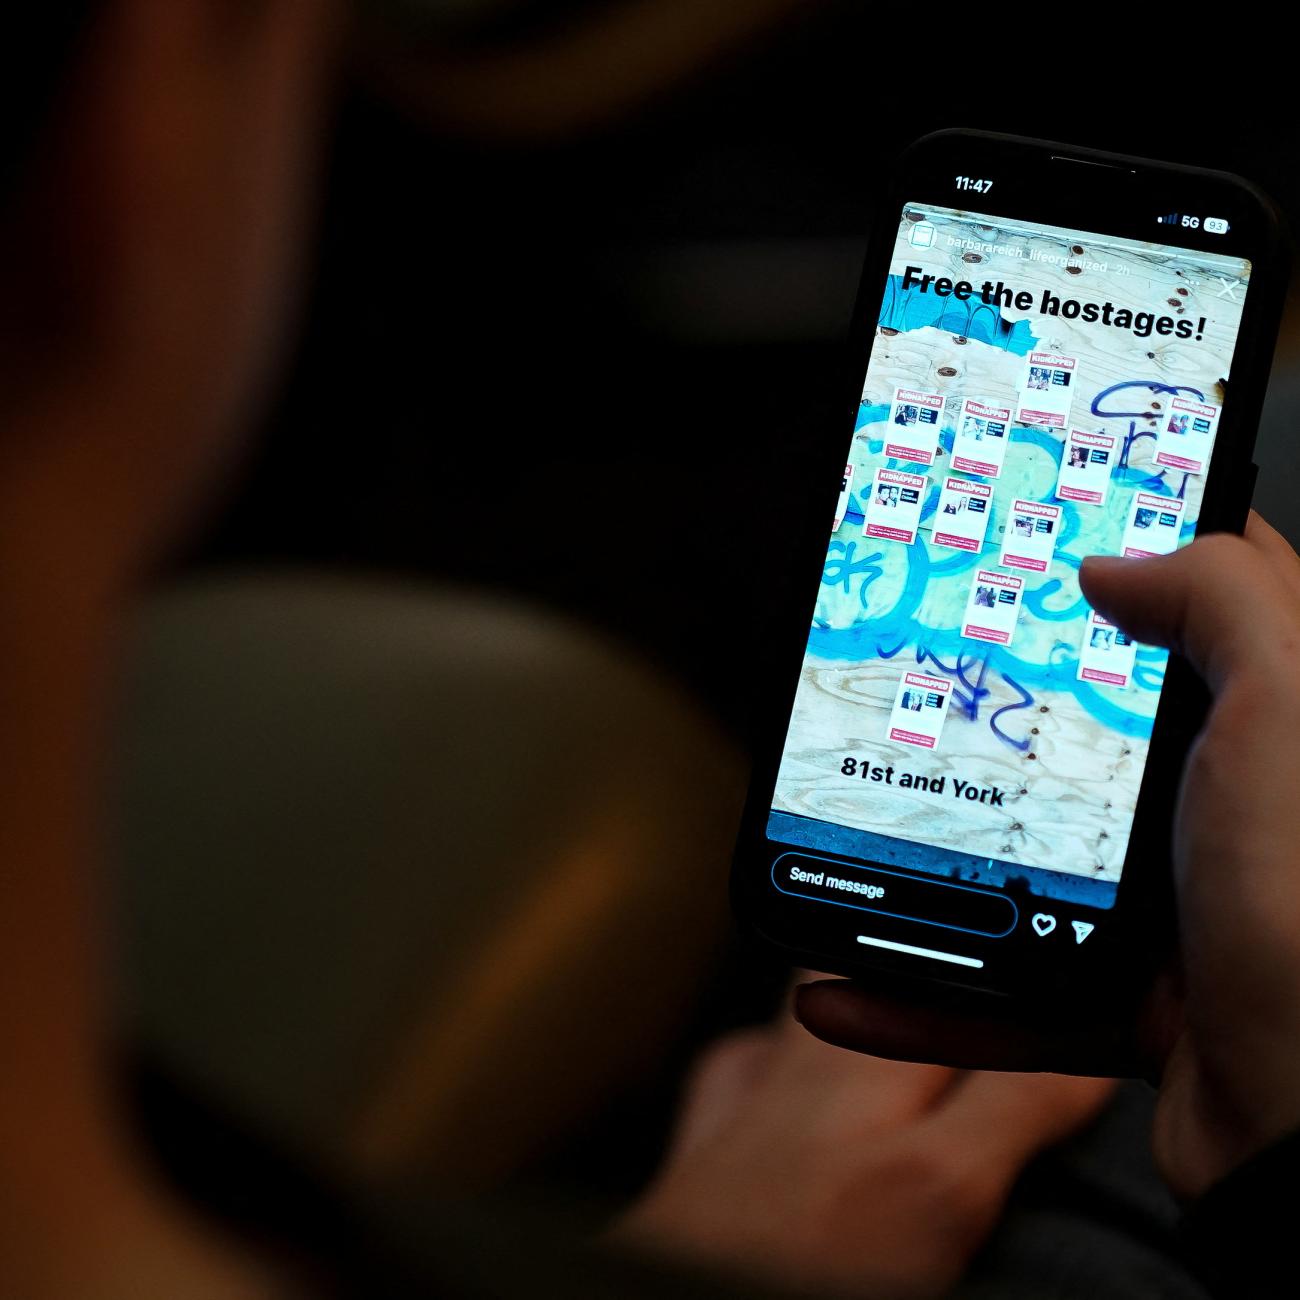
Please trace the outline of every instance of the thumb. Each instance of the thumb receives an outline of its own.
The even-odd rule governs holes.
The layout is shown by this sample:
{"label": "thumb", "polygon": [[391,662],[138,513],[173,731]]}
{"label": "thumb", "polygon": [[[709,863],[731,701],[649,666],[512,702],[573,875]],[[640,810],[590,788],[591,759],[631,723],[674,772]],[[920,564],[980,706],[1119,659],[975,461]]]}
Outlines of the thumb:
{"label": "thumb", "polygon": [[1238,536],[1218,534],[1198,539],[1189,546],[1170,555],[1139,560],[1096,556],[1084,560],[1079,573],[1082,591],[1096,609],[1138,641],[1167,647],[1184,655],[1217,693],[1230,676],[1274,663],[1280,648],[1295,639],[1293,619],[1287,617],[1286,602],[1278,599],[1278,583],[1271,560],[1260,546]]}

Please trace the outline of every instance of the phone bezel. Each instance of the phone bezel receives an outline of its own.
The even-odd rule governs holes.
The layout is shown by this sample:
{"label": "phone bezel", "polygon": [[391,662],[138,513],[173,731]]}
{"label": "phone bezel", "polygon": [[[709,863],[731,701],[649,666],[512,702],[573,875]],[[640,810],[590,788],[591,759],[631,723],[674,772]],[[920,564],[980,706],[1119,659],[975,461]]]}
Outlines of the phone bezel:
{"label": "phone bezel", "polygon": [[[1228,390],[1202,504],[1198,534],[1243,528],[1254,477],[1251,455],[1284,299],[1289,259],[1280,215],[1268,197],[1241,178],[1227,173],[979,131],[950,130],[923,137],[902,155],[879,205],[863,267],[846,348],[844,406],[817,446],[824,488],[791,505],[789,520],[793,550],[790,590],[771,628],[760,683],[755,761],[732,876],[733,903],[740,918],[798,965],[898,984],[914,997],[917,987],[955,987],[1018,1002],[1027,1016],[1046,1008],[1053,1017],[1091,1015],[1139,997],[1176,942],[1169,852],[1171,822],[1183,757],[1202,719],[1208,697],[1186,664],[1172,656],[1156,720],[1117,899],[1088,943],[1068,950],[1070,961],[1054,961],[1062,946],[1032,948],[1018,932],[1016,959],[973,972],[917,957],[848,946],[829,906],[777,893],[768,880],[769,863],[792,846],[768,842],[765,828],[807,641],[810,598],[822,578],[827,534],[892,259],[899,214],[907,203],[938,205],[1110,236],[1150,239],[1150,227],[1139,230],[1140,212],[1185,211],[1229,217],[1228,236],[1174,227],[1157,241],[1174,246],[1250,257],[1252,268]],[[956,174],[993,178],[1001,193],[959,195],[948,187]],[[1068,904],[1068,911],[1087,916],[1089,908]]]}

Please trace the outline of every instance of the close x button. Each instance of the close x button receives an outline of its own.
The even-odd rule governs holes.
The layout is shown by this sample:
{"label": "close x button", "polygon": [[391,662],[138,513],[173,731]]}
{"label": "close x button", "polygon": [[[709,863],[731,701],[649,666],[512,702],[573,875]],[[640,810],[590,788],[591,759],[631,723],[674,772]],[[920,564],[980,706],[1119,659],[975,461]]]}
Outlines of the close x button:
{"label": "close x button", "polygon": [[792,852],[778,856],[772,867],[772,881],[778,890],[791,895],[997,939],[1010,934],[1018,921],[1018,910],[1012,899],[994,891],[937,880],[927,880],[879,868],[870,868]]}

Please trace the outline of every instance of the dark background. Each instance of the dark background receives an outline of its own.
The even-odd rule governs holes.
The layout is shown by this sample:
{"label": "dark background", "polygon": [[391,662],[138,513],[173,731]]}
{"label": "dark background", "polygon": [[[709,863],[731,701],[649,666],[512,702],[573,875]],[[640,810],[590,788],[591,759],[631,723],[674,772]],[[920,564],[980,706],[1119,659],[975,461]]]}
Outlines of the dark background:
{"label": "dark background", "polygon": [[[1267,79],[1238,83],[1220,65],[1195,95],[1171,85],[1170,71],[1187,64],[1129,21],[1122,55],[1093,58],[1086,30],[1013,34],[972,14],[957,33],[934,13],[902,19],[873,6],[812,4],[611,118],[538,140],[447,126],[379,91],[372,64],[350,76],[337,119],[301,337],[273,414],[220,514],[186,565],[287,561],[467,580],[542,600],[605,627],[688,683],[739,734],[746,735],[747,655],[784,580],[782,525],[804,492],[813,439],[844,436],[829,408],[842,382],[840,353],[873,204],[893,154],[922,132],[961,124],[1237,171],[1264,186],[1293,218],[1300,214],[1290,115],[1265,103]],[[403,36],[410,49],[476,58],[544,42],[602,8],[592,5],[509,4],[472,23],[412,24]],[[1260,450],[1273,515],[1291,505],[1289,440],[1278,427]]]}
{"label": "dark background", "polygon": [[[743,742],[750,739],[751,670],[767,619],[785,597],[788,527],[801,513],[819,440],[842,439],[843,348],[871,215],[893,156],[913,138],[940,127],[973,126],[1237,171],[1264,186],[1300,222],[1287,79],[1236,71],[1233,48],[1174,51],[1156,19],[1128,14],[1117,28],[1099,14],[904,8],[792,0],[787,15],[611,110],[557,129],[483,127],[483,116],[392,90],[394,65],[414,66],[431,87],[443,71],[538,49],[637,0],[494,0],[477,6],[373,0],[345,79],[332,130],[300,324],[270,412],[214,516],[191,539],[172,576],[289,565],[429,582],[452,579],[567,612],[661,666]],[[331,1203],[327,1186],[160,1060],[129,1061],[137,1116],[170,1174],[195,1198],[251,1229],[325,1243],[348,1235],[351,1210]],[[788,977],[775,958],[747,950],[729,957],[658,1067],[515,1181],[511,1190],[566,1187],[576,1198],[631,1195],[659,1161],[681,1077],[694,1050],[726,1027],[767,1018]],[[1290,413],[1300,414],[1300,367],[1279,367],[1261,441],[1261,497],[1278,522],[1300,537]],[[45,100],[16,97],[16,110],[37,121]]]}

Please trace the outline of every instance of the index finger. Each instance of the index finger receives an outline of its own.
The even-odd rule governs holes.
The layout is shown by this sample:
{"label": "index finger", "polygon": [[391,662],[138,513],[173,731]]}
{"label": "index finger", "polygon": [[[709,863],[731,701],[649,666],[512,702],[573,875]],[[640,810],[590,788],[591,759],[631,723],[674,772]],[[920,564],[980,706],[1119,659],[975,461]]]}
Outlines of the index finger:
{"label": "index finger", "polygon": [[885,997],[849,980],[826,979],[798,988],[795,1009],[800,1023],[814,1036],[838,1046],[894,1060],[927,1062],[959,1069],[1068,1074],[1098,1077],[1139,1077],[1157,1081],[1165,1055],[1180,1026],[1181,1006],[1170,978],[1160,979],[1140,1014],[1131,1019],[1108,1015],[1091,1024],[1072,1019],[1030,1024],[1014,1015],[998,1016],[973,1000],[903,1002],[895,995]]}
{"label": "index finger", "polygon": [[1288,583],[1296,593],[1300,595],[1300,558],[1288,540],[1253,508],[1249,513],[1244,535],[1247,541],[1258,548],[1273,564],[1274,571]]}
{"label": "index finger", "polygon": [[1139,641],[1167,647],[1183,654],[1217,693],[1230,675],[1293,660],[1300,647],[1300,621],[1295,613],[1299,602],[1290,586],[1280,584],[1273,564],[1259,544],[1240,537],[1219,534],[1206,537],[1170,555],[1139,560],[1097,556],[1086,559],[1080,569],[1080,584],[1093,606]]}

